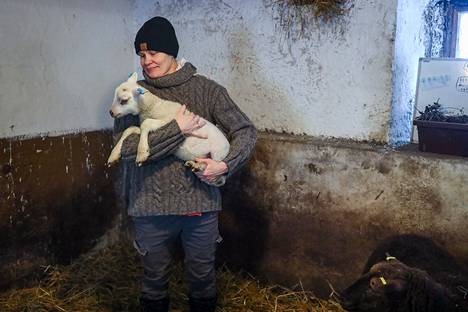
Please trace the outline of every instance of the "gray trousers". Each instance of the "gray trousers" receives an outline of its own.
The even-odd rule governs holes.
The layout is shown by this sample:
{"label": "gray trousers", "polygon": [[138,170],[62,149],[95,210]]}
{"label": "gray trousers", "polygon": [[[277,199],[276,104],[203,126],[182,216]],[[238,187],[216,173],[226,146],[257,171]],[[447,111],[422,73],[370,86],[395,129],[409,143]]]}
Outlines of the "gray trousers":
{"label": "gray trousers", "polygon": [[180,236],[185,256],[184,265],[191,291],[190,295],[195,298],[213,298],[216,294],[215,255],[217,242],[221,241],[218,229],[218,212],[209,212],[199,216],[163,216],[133,217],[135,232],[135,247],[142,257],[144,269],[144,276],[141,296],[148,299],[155,300],[161,299],[167,296],[170,267],[174,244]]}

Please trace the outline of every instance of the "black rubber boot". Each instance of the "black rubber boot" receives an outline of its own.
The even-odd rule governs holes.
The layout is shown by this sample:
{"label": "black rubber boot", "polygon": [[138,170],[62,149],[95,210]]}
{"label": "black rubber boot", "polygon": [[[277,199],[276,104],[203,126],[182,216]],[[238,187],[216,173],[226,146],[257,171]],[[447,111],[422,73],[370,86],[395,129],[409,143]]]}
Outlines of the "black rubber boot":
{"label": "black rubber boot", "polygon": [[153,300],[141,297],[140,300],[140,311],[143,312],[168,312],[169,310],[169,299],[165,298],[157,300]]}
{"label": "black rubber boot", "polygon": [[215,312],[216,308],[217,301],[217,297],[207,298],[197,298],[189,297],[190,312]]}

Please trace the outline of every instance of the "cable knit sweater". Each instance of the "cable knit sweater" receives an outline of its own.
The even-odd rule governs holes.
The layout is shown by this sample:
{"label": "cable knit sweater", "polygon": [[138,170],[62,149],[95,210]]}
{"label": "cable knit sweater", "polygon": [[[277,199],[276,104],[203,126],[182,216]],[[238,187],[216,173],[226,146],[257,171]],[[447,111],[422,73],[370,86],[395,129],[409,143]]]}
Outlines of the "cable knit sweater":
{"label": "cable knit sweater", "polygon": [[[149,134],[150,156],[143,166],[139,167],[135,165],[136,154],[139,138],[136,134],[129,136],[124,142],[122,149],[122,158],[126,171],[126,182],[128,201],[128,214],[132,216],[181,215],[196,212],[205,212],[221,210],[221,197],[219,189],[203,182],[185,166],[183,162],[171,154],[186,140],[176,122],[173,120],[161,128]],[[228,167],[227,177],[230,176],[247,161],[254,147],[256,140],[256,131],[252,123],[230,98],[225,88],[213,81],[203,76],[196,74],[196,68],[191,64],[187,62],[180,69],[173,73],[157,79],[152,79],[145,74],[145,80],[137,82],[142,86],[159,97],[186,105],[189,110],[218,126],[226,135],[230,143],[230,152],[224,160]],[[114,125],[114,143],[119,139],[123,131],[130,126],[139,125],[138,116],[129,115],[115,120]]]}

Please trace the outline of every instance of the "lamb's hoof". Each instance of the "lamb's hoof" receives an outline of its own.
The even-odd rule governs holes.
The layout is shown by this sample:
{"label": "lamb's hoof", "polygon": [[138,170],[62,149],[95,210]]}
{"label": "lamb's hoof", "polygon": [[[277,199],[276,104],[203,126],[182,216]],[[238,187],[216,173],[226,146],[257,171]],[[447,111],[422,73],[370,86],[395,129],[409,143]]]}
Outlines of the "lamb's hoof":
{"label": "lamb's hoof", "polygon": [[220,177],[211,183],[211,185],[218,187],[222,186],[224,185],[226,181],[226,177],[224,176],[222,176]]}
{"label": "lamb's hoof", "polygon": [[107,163],[107,167],[110,167],[115,164],[118,163],[120,158],[118,157],[114,157],[111,155],[108,159],[106,165]]}
{"label": "lamb's hoof", "polygon": [[136,158],[136,162],[140,167],[141,165],[141,164],[147,160],[149,156],[149,152],[143,152],[145,153],[141,153],[137,154]]}
{"label": "lamb's hoof", "polygon": [[204,163],[199,163],[195,161],[190,161],[192,160],[185,162],[185,166],[189,168],[194,172],[204,171],[206,168],[206,164]]}
{"label": "lamb's hoof", "polygon": [[196,167],[196,162],[194,161],[187,161],[183,164],[194,172],[197,171],[195,167]]}

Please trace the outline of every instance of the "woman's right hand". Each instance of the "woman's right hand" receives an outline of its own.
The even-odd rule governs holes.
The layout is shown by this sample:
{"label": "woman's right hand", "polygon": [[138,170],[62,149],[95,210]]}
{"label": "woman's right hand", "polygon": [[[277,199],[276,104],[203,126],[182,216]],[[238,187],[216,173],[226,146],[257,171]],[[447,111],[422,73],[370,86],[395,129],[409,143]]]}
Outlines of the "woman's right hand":
{"label": "woman's right hand", "polygon": [[[199,137],[201,136],[193,133],[202,127],[206,124],[205,120],[199,116],[191,112],[187,111],[186,105],[182,105],[179,109],[176,114],[175,119],[181,131],[185,135],[190,135]],[[204,136],[200,138],[205,138]]]}

